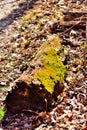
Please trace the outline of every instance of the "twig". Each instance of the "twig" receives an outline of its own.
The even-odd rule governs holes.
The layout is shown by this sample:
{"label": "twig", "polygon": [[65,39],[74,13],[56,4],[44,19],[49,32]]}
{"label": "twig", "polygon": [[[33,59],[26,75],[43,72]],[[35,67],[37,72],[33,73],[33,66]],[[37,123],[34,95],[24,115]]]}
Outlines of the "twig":
{"label": "twig", "polygon": [[[86,38],[84,48],[84,68],[86,71],[87,67],[87,53],[86,55],[87,51],[87,13],[86,15]],[[86,9],[87,11],[87,6]]]}
{"label": "twig", "polygon": [[28,112],[38,115],[38,112],[32,111],[34,110],[27,109],[23,109],[22,112]]}
{"label": "twig", "polygon": [[69,28],[63,32],[64,34],[69,31],[74,27],[79,24],[84,16],[83,14],[80,18],[80,20],[74,25]]}
{"label": "twig", "polygon": [[87,69],[87,60],[86,62],[87,58],[86,60],[87,56],[87,53],[86,55],[87,51],[87,16],[86,18],[86,38],[84,50],[84,68]]}

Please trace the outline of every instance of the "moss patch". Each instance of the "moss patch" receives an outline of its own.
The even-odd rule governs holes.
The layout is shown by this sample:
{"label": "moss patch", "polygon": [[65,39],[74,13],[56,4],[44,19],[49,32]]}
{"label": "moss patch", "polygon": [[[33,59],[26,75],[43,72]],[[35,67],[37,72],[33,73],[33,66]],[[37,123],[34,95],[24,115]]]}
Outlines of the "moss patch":
{"label": "moss patch", "polygon": [[0,107],[0,120],[2,120],[4,116],[4,112]]}
{"label": "moss patch", "polygon": [[64,51],[60,43],[60,39],[57,37],[53,36],[53,37],[49,39],[46,43],[42,45],[39,51],[39,52],[36,57],[37,57],[38,60],[42,62],[41,63],[43,67],[36,72],[35,78],[39,80],[46,90],[52,94],[54,92],[55,84],[57,84],[59,82],[61,84],[65,83],[64,82],[64,78],[66,73],[66,68],[61,59],[64,59],[65,56]]}

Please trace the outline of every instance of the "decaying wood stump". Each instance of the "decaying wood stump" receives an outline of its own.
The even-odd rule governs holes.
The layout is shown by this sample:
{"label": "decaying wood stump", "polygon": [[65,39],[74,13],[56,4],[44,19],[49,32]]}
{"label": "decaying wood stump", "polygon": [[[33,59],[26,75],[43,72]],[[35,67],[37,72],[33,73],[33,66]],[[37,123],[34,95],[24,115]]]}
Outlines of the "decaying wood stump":
{"label": "decaying wood stump", "polygon": [[31,61],[30,66],[20,77],[20,78],[15,81],[14,81],[13,85],[10,86],[10,91],[9,91],[5,101],[7,111],[14,112],[12,113],[19,112],[20,112],[27,109],[28,110],[39,110],[37,111],[49,110],[53,106],[55,101],[57,100],[57,96],[61,93],[64,87],[64,79],[66,72],[66,68],[63,62],[65,59],[65,52],[60,43],[61,42],[58,36],[57,36],[54,35],[49,38],[48,38],[47,42],[43,43],[36,53],[35,58]]}

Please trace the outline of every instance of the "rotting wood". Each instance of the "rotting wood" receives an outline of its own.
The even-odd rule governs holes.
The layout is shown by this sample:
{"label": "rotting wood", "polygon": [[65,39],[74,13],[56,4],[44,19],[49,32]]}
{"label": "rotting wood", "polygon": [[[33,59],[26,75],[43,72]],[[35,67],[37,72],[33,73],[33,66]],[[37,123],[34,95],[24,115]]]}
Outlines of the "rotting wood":
{"label": "rotting wood", "polygon": [[13,85],[10,86],[10,90],[5,100],[6,107],[7,111],[14,112],[12,113],[19,112],[20,112],[26,109],[29,110],[36,110],[40,111],[49,110],[54,106],[56,99],[57,101],[57,96],[61,93],[64,87],[64,79],[66,72],[66,68],[63,62],[65,59],[66,54],[65,53],[60,43],[61,42],[60,38],[56,35],[54,35],[50,37],[52,38],[48,38],[47,42],[43,43],[44,44],[40,47],[36,53],[35,58],[31,61],[30,66],[21,76],[20,78],[15,81],[14,81]]}

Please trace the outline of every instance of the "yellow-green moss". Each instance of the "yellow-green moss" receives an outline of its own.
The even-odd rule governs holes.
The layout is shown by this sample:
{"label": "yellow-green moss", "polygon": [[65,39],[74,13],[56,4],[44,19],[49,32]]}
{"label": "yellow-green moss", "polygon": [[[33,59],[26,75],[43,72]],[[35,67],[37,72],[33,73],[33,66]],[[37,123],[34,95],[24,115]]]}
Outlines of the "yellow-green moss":
{"label": "yellow-green moss", "polygon": [[36,57],[39,59],[39,62],[40,60],[42,65],[43,63],[43,67],[37,71],[35,77],[36,75],[36,77],[42,84],[46,90],[52,94],[54,90],[55,86],[59,81],[60,84],[64,83],[64,77],[66,72],[66,68],[62,61],[61,62],[61,57],[65,58],[63,57],[65,57],[63,49],[60,43],[60,39],[57,37],[53,37],[44,44],[42,46],[39,51],[39,52]]}
{"label": "yellow-green moss", "polygon": [[3,111],[1,107],[0,110],[0,121],[3,119],[4,115],[4,109]]}

